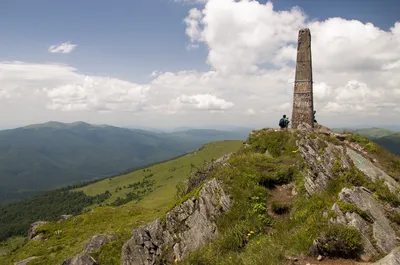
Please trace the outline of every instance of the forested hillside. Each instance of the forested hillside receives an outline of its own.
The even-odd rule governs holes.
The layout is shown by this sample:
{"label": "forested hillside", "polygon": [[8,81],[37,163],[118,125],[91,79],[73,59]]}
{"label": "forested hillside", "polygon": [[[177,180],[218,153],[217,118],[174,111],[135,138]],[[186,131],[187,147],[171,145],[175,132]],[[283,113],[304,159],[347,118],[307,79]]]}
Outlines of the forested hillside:
{"label": "forested hillside", "polygon": [[[9,130],[0,131],[0,201],[3,203],[30,196],[40,191],[111,175],[133,168],[172,158],[194,150],[204,144],[216,140],[245,139],[246,135],[242,133],[204,130],[196,132],[183,132],[171,134],[163,133],[156,133],[140,130],[135,130],[103,125],[99,126],[92,125],[82,122],[67,124],[56,122],[47,122],[49,123],[35,125]],[[181,137],[183,133],[187,137]]]}
{"label": "forested hillside", "polygon": [[207,144],[195,152],[183,156],[172,160],[110,178],[107,178],[98,182],[76,185],[43,193],[32,198],[2,206],[0,204],[0,241],[12,236],[26,236],[28,230],[29,224],[39,220],[51,221],[59,219],[61,215],[69,214],[78,215],[85,209],[89,209],[99,205],[108,206],[120,206],[132,201],[147,205],[156,205],[160,206],[174,198],[174,190],[177,183],[187,178],[191,171],[201,167],[204,163],[210,161],[228,153],[238,150],[243,143],[240,141],[222,141]]}

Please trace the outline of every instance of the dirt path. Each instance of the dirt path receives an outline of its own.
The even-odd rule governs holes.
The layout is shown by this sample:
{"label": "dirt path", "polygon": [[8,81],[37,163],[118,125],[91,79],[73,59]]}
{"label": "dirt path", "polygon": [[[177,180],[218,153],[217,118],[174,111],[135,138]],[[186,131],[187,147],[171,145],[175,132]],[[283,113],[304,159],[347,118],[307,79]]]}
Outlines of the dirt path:
{"label": "dirt path", "polygon": [[277,186],[275,188],[271,189],[269,196],[268,203],[268,214],[276,218],[285,218],[286,214],[280,215],[276,214],[272,209],[272,205],[275,203],[290,205],[295,199],[297,194],[293,193],[293,189],[294,185],[293,184],[289,184],[285,185]]}
{"label": "dirt path", "polygon": [[373,263],[363,262],[358,262],[353,260],[343,259],[334,259],[326,258],[321,261],[319,261],[315,258],[311,258],[308,257],[304,258],[300,258],[296,261],[289,261],[288,264],[293,265],[369,265]]}

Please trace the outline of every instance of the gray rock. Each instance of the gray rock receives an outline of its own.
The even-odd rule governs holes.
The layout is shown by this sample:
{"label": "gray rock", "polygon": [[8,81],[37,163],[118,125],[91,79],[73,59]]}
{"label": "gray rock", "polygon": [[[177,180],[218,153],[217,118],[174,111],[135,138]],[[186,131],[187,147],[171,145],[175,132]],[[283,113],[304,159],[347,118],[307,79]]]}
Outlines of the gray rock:
{"label": "gray rock", "polygon": [[398,248],[393,249],[389,254],[380,260],[372,264],[375,265],[399,265],[400,263],[400,247],[396,247]]}
{"label": "gray rock", "polygon": [[43,234],[39,233],[36,232],[37,228],[48,223],[45,221],[38,221],[31,224],[28,233],[28,239],[33,240],[41,240],[44,236]]}
{"label": "gray rock", "polygon": [[366,177],[368,177],[371,181],[375,182],[380,179],[384,181],[384,182],[388,187],[392,193],[397,194],[397,196],[400,196],[398,189],[400,189],[400,185],[393,178],[388,175],[382,170],[377,167],[369,160],[364,157],[360,154],[353,150],[349,148],[347,148],[347,154],[351,159],[356,167],[364,173]]}
{"label": "gray rock", "polygon": [[14,263],[14,265],[27,265],[28,263],[29,262],[35,259],[39,258],[40,257],[32,256],[34,257],[30,257],[21,261]]}
{"label": "gray rock", "polygon": [[231,201],[223,189],[221,183],[213,179],[204,184],[197,197],[193,196],[167,213],[165,224],[158,219],[144,227],[140,227],[134,230],[132,238],[123,245],[122,252],[122,265],[154,265],[159,263],[162,256],[172,255],[180,261],[189,253],[215,238],[218,233],[216,225],[216,218],[223,212],[227,211],[231,205]]}
{"label": "gray rock", "polygon": [[335,145],[322,139],[314,129],[307,124],[303,123],[298,126],[299,137],[300,139],[298,142],[299,149],[302,156],[309,166],[305,180],[305,188],[308,194],[311,195],[324,190],[328,185],[330,181],[334,179],[335,175],[333,173],[333,167],[335,160],[339,159],[341,166],[345,169],[350,169],[351,165],[347,159],[345,147],[340,145]]}
{"label": "gray rock", "polygon": [[71,258],[66,259],[61,265],[98,265],[98,264],[95,259],[88,254],[86,253],[81,253]]}
{"label": "gray rock", "polygon": [[90,253],[97,252],[102,246],[108,242],[113,240],[116,239],[116,236],[114,235],[98,234],[100,235],[96,235],[91,238],[86,245],[84,252],[85,253]]}
{"label": "gray rock", "polygon": [[[355,205],[359,209],[363,211],[371,217],[372,221],[371,226],[356,213],[349,213],[343,214],[336,205],[332,208],[338,215],[336,219],[332,219],[331,222],[338,224],[346,225],[356,227],[360,232],[362,234],[365,252],[369,255],[376,255],[377,252],[388,253],[396,247],[396,234],[391,225],[389,220],[385,217],[385,213],[382,205],[374,199],[371,193],[366,189],[362,187],[353,187],[352,189],[344,188],[339,194],[339,200],[348,203]],[[370,231],[372,225],[372,233]]]}
{"label": "gray rock", "polygon": [[59,222],[61,222],[69,219],[74,216],[72,215],[60,215],[60,217],[58,221]]}
{"label": "gray rock", "polygon": [[371,229],[372,229],[369,223],[366,221],[356,213],[349,213],[351,212],[343,213],[336,203],[332,206],[332,210],[337,214],[337,218],[331,218],[330,223],[333,224],[348,226],[355,227],[360,232],[363,246],[364,249],[362,254],[367,255],[374,256],[379,254],[372,244],[372,240],[369,236]]}

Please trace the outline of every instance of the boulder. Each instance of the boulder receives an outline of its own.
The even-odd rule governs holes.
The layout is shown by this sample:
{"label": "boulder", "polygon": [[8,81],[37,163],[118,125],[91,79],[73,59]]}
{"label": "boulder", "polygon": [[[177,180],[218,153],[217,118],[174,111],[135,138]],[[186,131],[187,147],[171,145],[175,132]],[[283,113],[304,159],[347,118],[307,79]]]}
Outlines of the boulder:
{"label": "boulder", "polygon": [[39,257],[34,256],[32,257],[30,257],[21,261],[14,263],[14,265],[26,265],[31,261],[38,258]]}
{"label": "boulder", "polygon": [[388,253],[396,247],[396,234],[393,228],[392,228],[390,220],[385,215],[384,206],[374,199],[370,191],[363,187],[354,187],[352,188],[344,188],[339,194],[339,200],[343,202],[351,204],[368,216],[368,221],[364,220],[358,213],[354,212],[343,213],[337,205],[335,204],[332,209],[338,216],[334,218],[331,218],[330,223],[355,227],[362,236],[363,245],[365,254],[373,256],[379,253]]}
{"label": "boulder", "polygon": [[367,159],[357,152],[347,147],[347,154],[351,159],[354,164],[358,169],[364,173],[367,178],[373,182],[375,182],[378,180],[382,180],[392,193],[396,194],[400,197],[399,191],[400,187],[399,183],[387,174],[382,170],[374,165],[369,159]]}
{"label": "boulder", "polygon": [[338,160],[343,169],[351,169],[351,164],[346,155],[346,148],[341,145],[336,145],[326,141],[318,135],[318,132],[313,129],[310,125],[303,123],[298,126],[299,138],[298,144],[300,152],[305,161],[307,161],[309,167],[305,179],[305,188],[308,194],[311,195],[322,191],[328,186],[329,182],[335,178],[335,175],[333,169],[335,161]]}
{"label": "boulder", "polygon": [[71,258],[66,259],[61,265],[98,265],[98,264],[93,257],[86,253],[81,253]]}
{"label": "boulder", "polygon": [[58,222],[60,222],[70,219],[73,215],[60,215]]}
{"label": "boulder", "polygon": [[396,247],[398,248],[393,249],[389,254],[380,260],[372,264],[375,265],[396,265],[400,264],[400,247]]}
{"label": "boulder", "polygon": [[361,216],[354,212],[350,213],[350,212],[343,213],[340,209],[338,205],[335,203],[332,208],[332,211],[336,213],[337,217],[335,218],[331,218],[330,223],[335,224],[346,226],[355,227],[360,233],[363,246],[363,255],[374,256],[379,254],[372,244],[372,239],[368,236],[371,230],[370,224],[365,220]]}
{"label": "boulder", "polygon": [[151,265],[160,264],[162,259],[169,256],[181,260],[189,253],[202,246],[214,238],[218,233],[216,223],[216,218],[222,213],[228,210],[231,205],[231,201],[229,197],[223,189],[221,183],[214,178],[204,184],[199,192],[198,197],[194,196],[174,208],[166,214],[165,223],[158,219],[146,226],[134,229],[132,238],[123,245],[122,252],[122,265]]}
{"label": "boulder", "polygon": [[99,234],[100,235],[96,235],[91,238],[86,245],[84,252],[85,253],[91,253],[96,252],[105,244],[111,241],[116,239],[116,235]]}
{"label": "boulder", "polygon": [[45,221],[38,221],[31,224],[29,229],[28,232],[28,239],[33,240],[41,240],[44,236],[45,235],[41,233],[37,233],[37,228],[48,223]]}

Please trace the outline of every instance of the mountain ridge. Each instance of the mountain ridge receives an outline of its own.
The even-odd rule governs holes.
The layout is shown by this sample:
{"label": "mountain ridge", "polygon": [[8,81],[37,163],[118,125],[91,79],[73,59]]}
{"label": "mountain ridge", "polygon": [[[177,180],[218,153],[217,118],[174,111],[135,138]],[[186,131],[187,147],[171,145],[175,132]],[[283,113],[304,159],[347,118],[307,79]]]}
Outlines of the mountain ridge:
{"label": "mountain ridge", "polygon": [[132,168],[172,158],[192,151],[206,143],[218,140],[240,140],[245,139],[246,135],[241,133],[217,131],[207,134],[208,131],[185,132],[185,138],[180,137],[182,133],[173,134],[169,133],[157,133],[136,129],[131,129],[105,125],[94,125],[84,122],[64,123],[51,121],[46,123],[31,125],[14,129],[0,131],[0,196],[3,202],[25,196],[22,194],[27,191],[34,192],[55,188],[85,180],[104,177],[119,173]]}

